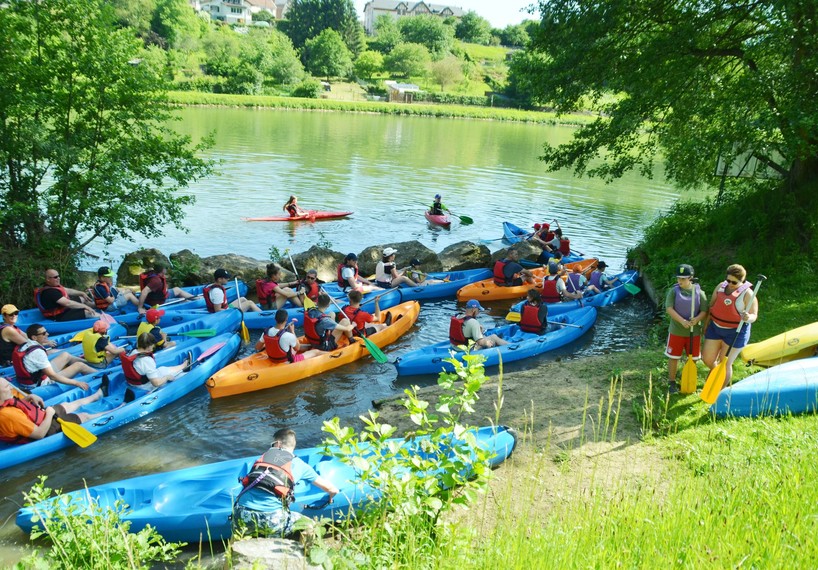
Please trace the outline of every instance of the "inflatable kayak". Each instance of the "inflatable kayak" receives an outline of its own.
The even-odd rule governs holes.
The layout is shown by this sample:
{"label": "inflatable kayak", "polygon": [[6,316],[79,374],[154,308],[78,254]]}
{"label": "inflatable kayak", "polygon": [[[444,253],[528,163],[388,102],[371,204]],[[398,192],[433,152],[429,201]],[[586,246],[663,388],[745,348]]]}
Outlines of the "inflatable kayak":
{"label": "inflatable kayak", "polygon": [[313,222],[313,221],[337,219],[348,217],[354,212],[350,211],[322,211],[310,210],[305,213],[294,217],[288,216],[257,217],[247,218],[242,218],[243,221],[252,222],[276,222],[280,221],[284,222],[307,221]]}
{"label": "inflatable kayak", "polygon": [[[528,290],[541,286],[547,268],[531,269],[536,281],[531,284],[525,284],[518,286],[499,286],[493,282],[493,278],[482,280],[462,287],[457,293],[457,299],[463,301],[474,299],[490,301],[518,299],[526,296]],[[565,267],[569,272],[578,267],[587,278],[596,267],[598,262],[595,257],[584,260],[565,264]]]}
{"label": "inflatable kayak", "polygon": [[426,220],[431,224],[440,226],[448,229],[451,225],[451,220],[448,214],[434,215],[429,213],[428,209],[424,213]]}
{"label": "inflatable kayak", "polygon": [[[212,398],[218,398],[271,388],[294,382],[344,365],[370,355],[362,339],[357,339],[351,344],[300,362],[272,362],[264,351],[240,360],[221,370],[207,380],[206,386]],[[418,318],[420,307],[417,302],[411,301],[392,307],[388,312],[392,314],[392,323],[389,327],[369,336],[368,340],[381,348],[394,342],[409,330]],[[380,311],[382,322],[386,317],[387,311]],[[306,338],[302,338],[299,342],[306,343]]]}
{"label": "inflatable kayak", "polygon": [[[597,310],[592,307],[584,307],[549,319],[550,323],[545,335],[524,332],[516,325],[508,325],[485,331],[486,336],[494,334],[510,342],[510,344],[489,349],[482,349],[475,352],[486,357],[484,365],[488,367],[498,365],[501,359],[503,363],[507,363],[530,358],[567,345],[589,331],[596,320]],[[447,340],[405,354],[397,358],[396,365],[398,375],[438,374],[442,371],[450,372],[454,370],[453,365],[444,359],[451,358],[453,347]],[[461,361],[464,353],[456,350],[453,357]]]}
{"label": "inflatable kayak", "polygon": [[[620,279],[620,284],[612,288],[593,295],[587,296],[580,300],[572,300],[548,304],[549,317],[557,315],[583,307],[602,307],[611,305],[619,302],[626,298],[631,294],[625,286],[627,284],[633,285],[638,277],[638,271],[629,270],[614,276]],[[520,313],[524,301],[520,301],[510,307],[510,313]]]}
{"label": "inflatable kayak", "polygon": [[[430,300],[454,297],[459,289],[468,284],[491,278],[493,272],[489,269],[474,269],[470,270],[443,272],[434,272],[426,274],[426,281],[435,280],[441,282],[413,287],[404,284],[399,287],[402,301],[417,300]],[[328,283],[323,286],[327,293],[333,296],[346,298],[345,294],[341,292],[336,283]],[[382,297],[380,303],[383,309],[384,298]],[[372,312],[369,308],[365,310]]]}
{"label": "inflatable kayak", "polygon": [[771,367],[748,377],[721,391],[716,402],[710,407],[716,416],[756,417],[762,415],[776,415],[810,413],[818,412],[818,358],[806,358]]}
{"label": "inflatable kayak", "polygon": [[[37,510],[46,512],[57,501],[68,501],[81,507],[93,499],[101,509],[114,508],[118,500],[124,502],[127,508],[121,521],[130,523],[129,532],[136,533],[151,524],[167,541],[184,541],[190,543],[229,540],[232,534],[230,517],[234,500],[242,488],[238,480],[247,474],[253,463],[261,454],[261,449],[257,455],[118,481],[75,491],[37,505]],[[326,492],[301,480],[294,489],[295,499],[289,509],[314,518],[322,517],[336,519],[363,508],[366,503],[377,498],[377,491],[359,481],[355,469],[331,455],[325,455],[322,447],[295,450],[295,455],[314,468],[319,475],[336,485],[340,491],[330,504]],[[489,467],[497,467],[513,454],[517,439],[515,431],[504,426],[478,428],[472,431],[478,448],[492,451]],[[408,440],[402,438],[390,440],[395,446],[411,446],[426,454],[433,453],[440,456],[439,464],[446,463],[455,443],[448,439],[438,449],[431,449],[427,437],[417,436]],[[29,534],[36,524],[33,508],[28,507],[18,510],[16,524]],[[463,472],[467,476],[473,469],[469,465]]]}
{"label": "inflatable kayak", "polygon": [[[92,318],[58,322],[44,317],[38,308],[21,310],[17,326],[23,330],[32,323],[42,323],[51,334],[75,332],[92,327],[97,317]],[[182,287],[183,290],[193,295],[199,295],[197,299],[185,300],[171,298],[157,307],[165,311],[166,315],[162,317],[162,326],[181,323],[188,319],[184,317],[171,316],[171,313],[206,308],[206,304],[201,295],[205,285],[198,286]],[[115,321],[126,326],[134,326],[144,321],[145,316],[138,313],[137,308],[129,303],[120,311],[106,311]],[[229,303],[236,300],[235,281],[227,283],[225,287]],[[247,292],[247,285],[239,280],[239,290],[243,297]],[[191,318],[200,318],[200,314]]]}
{"label": "inflatable kayak", "polygon": [[[520,242],[528,240],[533,235],[533,231],[529,231],[524,229],[509,222],[503,222],[503,226],[504,240],[512,244],[520,243]],[[568,254],[564,256],[563,260],[566,263],[583,259],[583,256],[573,251],[569,250]]]}
{"label": "inflatable kayak", "polygon": [[[141,394],[133,401],[123,405],[126,386],[121,367],[108,372],[110,380],[109,395],[80,409],[87,413],[109,412],[102,416],[84,423],[83,427],[98,436],[143,417],[182,397],[203,384],[206,379],[229,362],[239,350],[241,341],[238,335],[229,333],[199,342],[189,348],[194,360],[212,350],[211,355],[172,382],[152,391]],[[61,432],[43,439],[21,444],[0,443],[0,470],[23,463],[75,444]],[[44,401],[47,406],[78,399],[90,394],[73,390]],[[178,365],[187,358],[187,352],[175,351],[174,357],[163,365]],[[99,378],[91,386],[92,393],[99,388]],[[93,446],[84,453],[94,454]],[[104,457],[100,456],[95,460],[104,461]]]}
{"label": "inflatable kayak", "polygon": [[791,361],[815,356],[818,345],[818,321],[798,328],[793,329],[760,342],[748,344],[739,355],[745,362],[767,367]]}

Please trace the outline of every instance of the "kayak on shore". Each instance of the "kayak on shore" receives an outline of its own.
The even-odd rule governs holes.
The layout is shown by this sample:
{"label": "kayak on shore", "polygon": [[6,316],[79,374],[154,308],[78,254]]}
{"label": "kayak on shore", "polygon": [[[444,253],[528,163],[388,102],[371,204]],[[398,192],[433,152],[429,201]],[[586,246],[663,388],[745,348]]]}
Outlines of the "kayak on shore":
{"label": "kayak on shore", "polygon": [[295,216],[279,216],[257,217],[248,217],[242,218],[243,221],[250,222],[285,222],[308,221],[312,222],[316,221],[325,220],[339,219],[347,217],[354,213],[351,211],[324,211],[310,210],[301,215]]}
{"label": "kayak on shore", "polygon": [[744,347],[740,355],[741,359],[750,364],[768,367],[791,361],[815,356],[818,345],[818,321],[785,332],[760,342],[751,343]]}

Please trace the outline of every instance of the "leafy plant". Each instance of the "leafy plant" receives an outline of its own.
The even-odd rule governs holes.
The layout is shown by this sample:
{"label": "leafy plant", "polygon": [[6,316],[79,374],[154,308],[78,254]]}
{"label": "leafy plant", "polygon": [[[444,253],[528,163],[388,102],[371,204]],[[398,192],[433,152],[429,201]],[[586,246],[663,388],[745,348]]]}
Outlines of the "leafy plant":
{"label": "leafy plant", "polygon": [[[151,527],[147,527],[134,534],[129,532],[130,522],[122,522],[121,515],[125,509],[124,501],[117,501],[115,508],[102,509],[95,501],[81,505],[64,497],[52,498],[52,489],[45,486],[46,477],[42,476],[25,496],[25,505],[34,508],[34,519],[38,526],[31,532],[32,539],[47,537],[52,543],[52,548],[44,553],[36,551],[14,566],[19,570],[44,568],[73,570],[78,568],[107,570],[116,569],[148,568],[152,562],[158,563],[173,562],[180,553],[180,548],[185,543],[168,543]],[[48,501],[48,508],[42,508],[43,501]]]}
{"label": "leafy plant", "polygon": [[319,236],[316,241],[315,245],[327,249],[332,249],[333,244],[326,236],[322,231],[317,232]]}
{"label": "leafy plant", "polygon": [[268,255],[270,260],[275,263],[281,263],[286,253],[286,249],[283,253],[276,245],[272,245],[268,251]]}

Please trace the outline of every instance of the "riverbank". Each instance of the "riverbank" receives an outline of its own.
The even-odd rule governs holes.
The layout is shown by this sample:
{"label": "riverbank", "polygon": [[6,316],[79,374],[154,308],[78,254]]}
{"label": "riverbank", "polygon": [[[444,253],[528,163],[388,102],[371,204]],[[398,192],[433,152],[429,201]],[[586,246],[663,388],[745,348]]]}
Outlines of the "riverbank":
{"label": "riverbank", "polygon": [[173,91],[168,94],[171,104],[188,106],[228,107],[312,111],[333,111],[340,112],[416,116],[422,116],[442,118],[461,118],[573,126],[590,123],[598,117],[593,114],[581,114],[559,115],[555,113],[495,107],[477,107],[457,105],[377,102],[373,101],[350,101],[323,99],[207,93],[190,91]]}

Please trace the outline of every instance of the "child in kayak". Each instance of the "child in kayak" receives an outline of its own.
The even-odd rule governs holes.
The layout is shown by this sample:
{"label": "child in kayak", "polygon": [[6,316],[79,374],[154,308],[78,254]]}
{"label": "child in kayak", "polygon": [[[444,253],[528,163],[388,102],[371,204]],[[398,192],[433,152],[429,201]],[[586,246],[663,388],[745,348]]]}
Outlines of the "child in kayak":
{"label": "child in kayak", "polygon": [[429,214],[434,215],[443,215],[448,209],[442,202],[442,198],[440,194],[436,194],[432,205],[429,211]]}
{"label": "child in kayak", "polygon": [[295,195],[291,195],[288,200],[283,207],[283,210],[287,211],[290,217],[295,217],[302,216],[307,214],[307,212],[303,210],[298,206],[297,202],[297,198]]}

